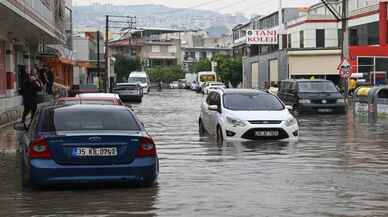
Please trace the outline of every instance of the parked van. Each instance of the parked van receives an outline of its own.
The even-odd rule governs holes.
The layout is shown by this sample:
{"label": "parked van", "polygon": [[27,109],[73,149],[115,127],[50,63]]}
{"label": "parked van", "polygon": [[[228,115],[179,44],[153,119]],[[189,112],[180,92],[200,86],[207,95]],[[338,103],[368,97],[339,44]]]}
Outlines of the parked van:
{"label": "parked van", "polygon": [[135,72],[131,72],[128,79],[128,83],[138,83],[143,89],[143,93],[149,93],[150,89],[150,81],[148,76],[146,72],[141,72],[133,71]]}
{"label": "parked van", "polygon": [[205,71],[203,72],[198,72],[197,80],[201,87],[204,83],[215,82],[217,81],[217,76],[216,72]]}
{"label": "parked van", "polygon": [[280,87],[278,93],[279,98],[282,99],[285,104],[291,106],[300,113],[310,113],[314,112],[323,113],[345,113],[345,102],[344,98],[341,94],[338,89],[332,81],[320,79],[316,79],[312,80],[303,79],[301,80],[285,80],[280,82]]}

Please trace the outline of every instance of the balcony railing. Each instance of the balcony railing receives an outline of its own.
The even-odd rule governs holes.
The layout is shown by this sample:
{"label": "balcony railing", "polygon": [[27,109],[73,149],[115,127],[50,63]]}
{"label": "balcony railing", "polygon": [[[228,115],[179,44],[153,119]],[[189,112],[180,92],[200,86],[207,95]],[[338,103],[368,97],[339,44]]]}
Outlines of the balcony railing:
{"label": "balcony railing", "polygon": [[355,10],[350,11],[349,15],[352,16],[354,16],[370,12],[375,11],[377,11],[379,9],[379,5],[378,4],[374,4],[366,7],[360,8],[359,8]]}
{"label": "balcony railing", "polygon": [[42,1],[38,0],[20,0],[23,4],[29,8],[38,16],[46,22],[51,25],[55,26],[54,13],[51,9],[49,9],[47,5],[43,4]]}

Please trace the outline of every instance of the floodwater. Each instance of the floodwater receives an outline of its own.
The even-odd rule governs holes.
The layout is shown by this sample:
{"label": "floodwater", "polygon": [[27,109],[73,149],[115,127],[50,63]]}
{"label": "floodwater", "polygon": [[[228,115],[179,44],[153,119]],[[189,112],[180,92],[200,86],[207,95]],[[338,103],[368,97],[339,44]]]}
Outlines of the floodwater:
{"label": "floodwater", "polygon": [[158,185],[151,188],[119,188],[108,186],[101,188],[39,191],[35,190],[24,190],[20,185],[19,162],[16,158],[15,149],[15,132],[10,128],[0,130],[0,216],[97,216],[101,217],[120,216],[234,216],[339,216],[343,217],[388,216],[388,122],[370,123],[362,118],[354,118],[352,113],[343,116],[331,115],[298,116],[301,128],[301,135],[299,141],[289,142],[270,142],[228,143],[220,147],[216,146],[213,139],[199,138],[197,122],[202,95],[186,90],[165,90],[161,92],[152,92],[143,99],[143,103],[133,106],[136,112],[157,143],[160,160],[160,175]]}

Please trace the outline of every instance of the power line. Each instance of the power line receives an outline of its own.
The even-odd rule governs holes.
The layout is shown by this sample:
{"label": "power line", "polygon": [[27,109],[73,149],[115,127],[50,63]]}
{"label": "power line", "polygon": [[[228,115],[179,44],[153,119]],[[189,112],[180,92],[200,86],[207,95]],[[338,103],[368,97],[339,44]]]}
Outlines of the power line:
{"label": "power line", "polygon": [[210,1],[199,4],[189,7],[183,8],[179,8],[177,9],[164,12],[156,13],[153,15],[157,15],[166,14],[175,13],[184,12],[186,10],[194,9],[205,6],[211,4],[222,1],[224,0],[213,0],[211,1]]}

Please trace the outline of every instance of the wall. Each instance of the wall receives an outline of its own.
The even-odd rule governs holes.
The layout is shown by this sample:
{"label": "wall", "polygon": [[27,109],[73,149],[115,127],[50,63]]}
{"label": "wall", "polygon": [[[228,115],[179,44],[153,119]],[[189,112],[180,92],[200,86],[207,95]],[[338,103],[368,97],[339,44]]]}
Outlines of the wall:
{"label": "wall", "polygon": [[73,43],[75,55],[75,60],[80,61],[88,61],[89,59],[89,40],[85,38],[75,37],[73,39]]}
{"label": "wall", "polygon": [[[265,82],[268,82],[270,79],[270,63],[276,60],[278,65],[277,68],[278,74],[277,76],[279,80],[283,80],[288,78],[288,57],[286,51],[280,51],[265,55],[251,57],[249,58],[243,58],[243,86],[246,88],[251,88],[255,86],[261,88],[265,88]],[[252,81],[252,64],[256,64],[254,63],[258,63],[259,69],[258,67],[259,74],[258,76],[260,80],[256,81]],[[274,78],[275,76],[271,76]]]}

